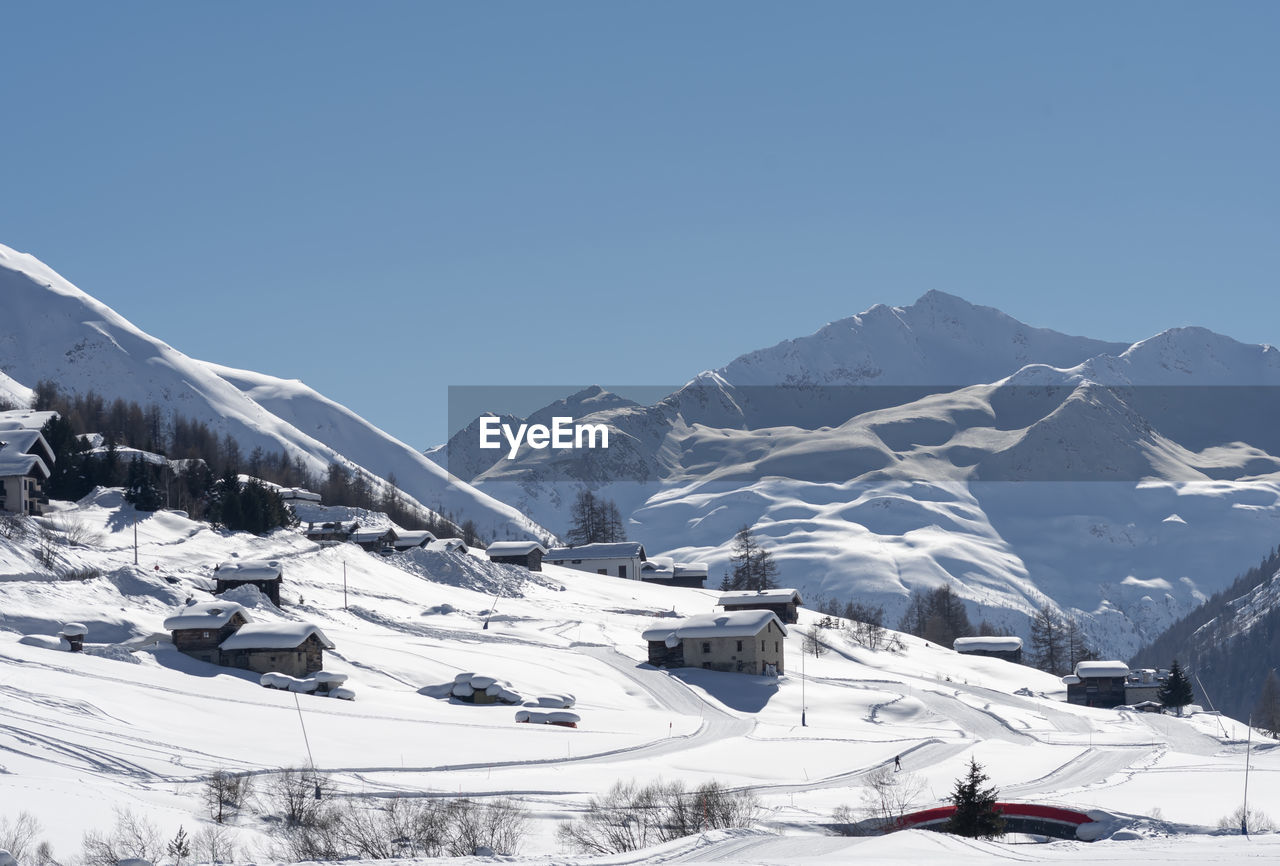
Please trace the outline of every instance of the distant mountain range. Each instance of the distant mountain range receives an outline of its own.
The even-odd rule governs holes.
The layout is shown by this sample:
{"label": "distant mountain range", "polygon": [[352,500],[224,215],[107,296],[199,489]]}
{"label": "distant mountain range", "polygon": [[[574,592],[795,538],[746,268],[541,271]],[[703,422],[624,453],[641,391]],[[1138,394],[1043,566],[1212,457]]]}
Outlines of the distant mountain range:
{"label": "distant mountain range", "polygon": [[618,503],[632,536],[654,553],[710,562],[714,582],[727,566],[733,534],[745,524],[777,555],[781,579],[807,594],[884,604],[892,620],[902,610],[909,591],[948,583],[967,602],[972,616],[1025,633],[1029,613],[1045,603],[1082,616],[1093,642],[1107,654],[1127,657],[1251,565],[1280,538],[1279,352],[1194,328],[1174,329],[1133,344],[1108,342],[1029,327],[996,310],[936,291],[903,308],[879,305],[803,337],[743,355],[717,370],[702,373],[654,405],[641,405],[597,387],[586,388],[515,422],[545,423],[556,414],[610,426],[614,436],[608,451],[522,450],[514,460],[478,446],[478,420],[427,457],[301,383],[198,361],[146,334],[33,258],[0,246],[0,399],[25,403],[36,381],[169,407],[236,439],[246,451],[258,446],[301,456],[319,474],[334,460],[383,478],[394,472],[401,489],[423,507],[473,521],[488,538],[537,537],[547,540],[567,529],[572,500],[585,486]]}
{"label": "distant mountain range", "polygon": [[[1026,326],[1003,313],[932,291],[908,307],[880,306],[704,373],[653,406],[637,406],[593,387],[565,399],[566,410],[587,410],[578,421],[608,424],[617,434],[608,452],[523,451],[512,461],[504,451],[480,451],[474,423],[431,454],[457,474],[550,528],[564,530],[575,491],[586,485],[619,504],[636,537],[658,550],[710,562],[715,577],[726,567],[734,531],[747,524],[778,554],[783,580],[810,593],[882,603],[895,616],[911,590],[949,583],[969,604],[973,616],[1026,633],[1026,614],[1047,603],[1083,617],[1097,647],[1125,658],[1269,550],[1280,527],[1280,424],[1276,424],[1280,355],[1273,347],[1246,345],[1199,328],[1174,329],[1134,344],[1112,343]],[[550,406],[527,420],[545,420]]]}

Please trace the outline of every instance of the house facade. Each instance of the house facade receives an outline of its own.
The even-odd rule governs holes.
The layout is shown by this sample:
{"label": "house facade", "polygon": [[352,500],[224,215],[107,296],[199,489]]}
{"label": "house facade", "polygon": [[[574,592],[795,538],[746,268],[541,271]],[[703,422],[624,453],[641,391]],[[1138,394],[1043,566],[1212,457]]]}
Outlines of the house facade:
{"label": "house facade", "polygon": [[758,591],[734,591],[722,593],[718,604],[727,611],[764,610],[774,612],[783,623],[794,624],[798,621],[798,609],[803,603],[797,590],[778,588]]}
{"label": "house facade", "polygon": [[649,663],[657,667],[695,667],[712,670],[760,675],[776,675],[785,673],[785,649],[786,627],[773,612],[761,610],[700,614],[680,619],[656,621],[641,634],[649,648]]}
{"label": "house facade", "polygon": [[289,622],[285,623],[253,623],[242,626],[220,644],[221,665],[248,670],[261,674],[276,672],[299,678],[308,676],[323,669],[323,651],[335,646],[316,625]]}
{"label": "house facade", "polygon": [[647,558],[643,545],[639,542],[622,542],[596,543],[569,547],[553,548],[547,552],[545,559],[549,563],[585,572],[634,580],[642,579],[641,569]]}

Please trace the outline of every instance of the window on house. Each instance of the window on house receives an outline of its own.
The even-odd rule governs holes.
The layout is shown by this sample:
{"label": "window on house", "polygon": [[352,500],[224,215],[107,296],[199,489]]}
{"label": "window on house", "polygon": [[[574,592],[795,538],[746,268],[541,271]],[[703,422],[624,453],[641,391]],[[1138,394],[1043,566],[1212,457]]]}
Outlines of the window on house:
{"label": "window on house", "polygon": [[775,640],[775,653],[779,652],[779,642]]}
{"label": "window on house", "polygon": [[705,662],[701,665],[703,669],[710,669],[711,667],[711,663],[709,662]]}
{"label": "window on house", "polygon": [[597,569],[596,573],[600,575],[604,575],[607,576],[607,569]]}
{"label": "window on house", "polygon": [[618,576],[623,578],[627,577],[627,567],[624,565],[619,565],[619,571]]}
{"label": "window on house", "polygon": [[709,654],[711,651],[711,642],[702,642],[702,652],[705,654]]}
{"label": "window on house", "polygon": [[736,648],[740,653],[743,649],[743,641],[739,639],[736,643]]}
{"label": "window on house", "polygon": [[765,640],[761,640],[761,650],[763,653],[766,649],[766,644]]}
{"label": "window on house", "polygon": [[210,637],[210,632],[208,631],[203,631],[202,633],[202,637],[206,639]]}

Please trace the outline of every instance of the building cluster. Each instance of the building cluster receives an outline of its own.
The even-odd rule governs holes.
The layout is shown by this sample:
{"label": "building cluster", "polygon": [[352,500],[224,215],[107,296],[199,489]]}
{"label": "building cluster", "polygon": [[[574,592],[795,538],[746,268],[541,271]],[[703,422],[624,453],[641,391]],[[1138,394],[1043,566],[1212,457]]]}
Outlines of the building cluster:
{"label": "building cluster", "polygon": [[601,543],[547,549],[536,541],[502,541],[491,544],[486,551],[490,561],[522,566],[532,571],[540,571],[544,562],[584,572],[677,587],[702,588],[708,575],[707,564],[699,562],[677,562],[671,557],[648,557],[642,543],[633,541]]}
{"label": "building cluster", "polygon": [[352,543],[367,551],[387,555],[404,552],[417,548],[449,553],[466,552],[468,547],[459,539],[454,538],[438,539],[428,530],[405,530],[392,526],[362,527],[358,521],[309,522],[303,531],[307,539],[323,545]]}
{"label": "building cluster", "polygon": [[1067,687],[1067,699],[1069,703],[1100,708],[1112,708],[1120,706],[1129,706],[1140,710],[1158,712],[1162,707],[1159,694],[1169,677],[1169,670],[1142,669],[1132,670],[1123,662],[1113,661],[1082,661],[1077,664],[1073,673],[1063,677],[1062,681]]}
{"label": "building cluster", "polygon": [[261,674],[278,673],[293,677],[306,677],[323,670],[323,651],[336,647],[317,625],[295,622],[255,622],[247,610],[237,603],[224,601],[198,602],[193,600],[164,621],[164,628],[171,633],[173,644],[179,651],[198,660],[217,665],[248,670]]}

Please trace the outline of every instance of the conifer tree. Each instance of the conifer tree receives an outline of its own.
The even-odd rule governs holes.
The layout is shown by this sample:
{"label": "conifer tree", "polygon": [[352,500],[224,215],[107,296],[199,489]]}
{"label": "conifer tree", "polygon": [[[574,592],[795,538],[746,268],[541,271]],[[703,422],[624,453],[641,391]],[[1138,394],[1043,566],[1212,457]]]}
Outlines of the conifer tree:
{"label": "conifer tree", "polygon": [[1274,668],[1268,673],[1252,715],[1252,725],[1266,732],[1274,738],[1280,738],[1280,681]]}
{"label": "conifer tree", "polygon": [[951,800],[956,809],[946,825],[947,832],[974,838],[990,838],[1004,834],[1004,818],[995,807],[1000,792],[993,786],[983,787],[990,779],[972,757],[967,775],[956,781]]}
{"label": "conifer tree", "polygon": [[1176,708],[1178,716],[1182,716],[1184,707],[1192,703],[1194,697],[1191,685],[1176,658],[1171,664],[1169,676],[1165,682],[1160,688],[1158,695],[1160,701],[1165,708]]}

